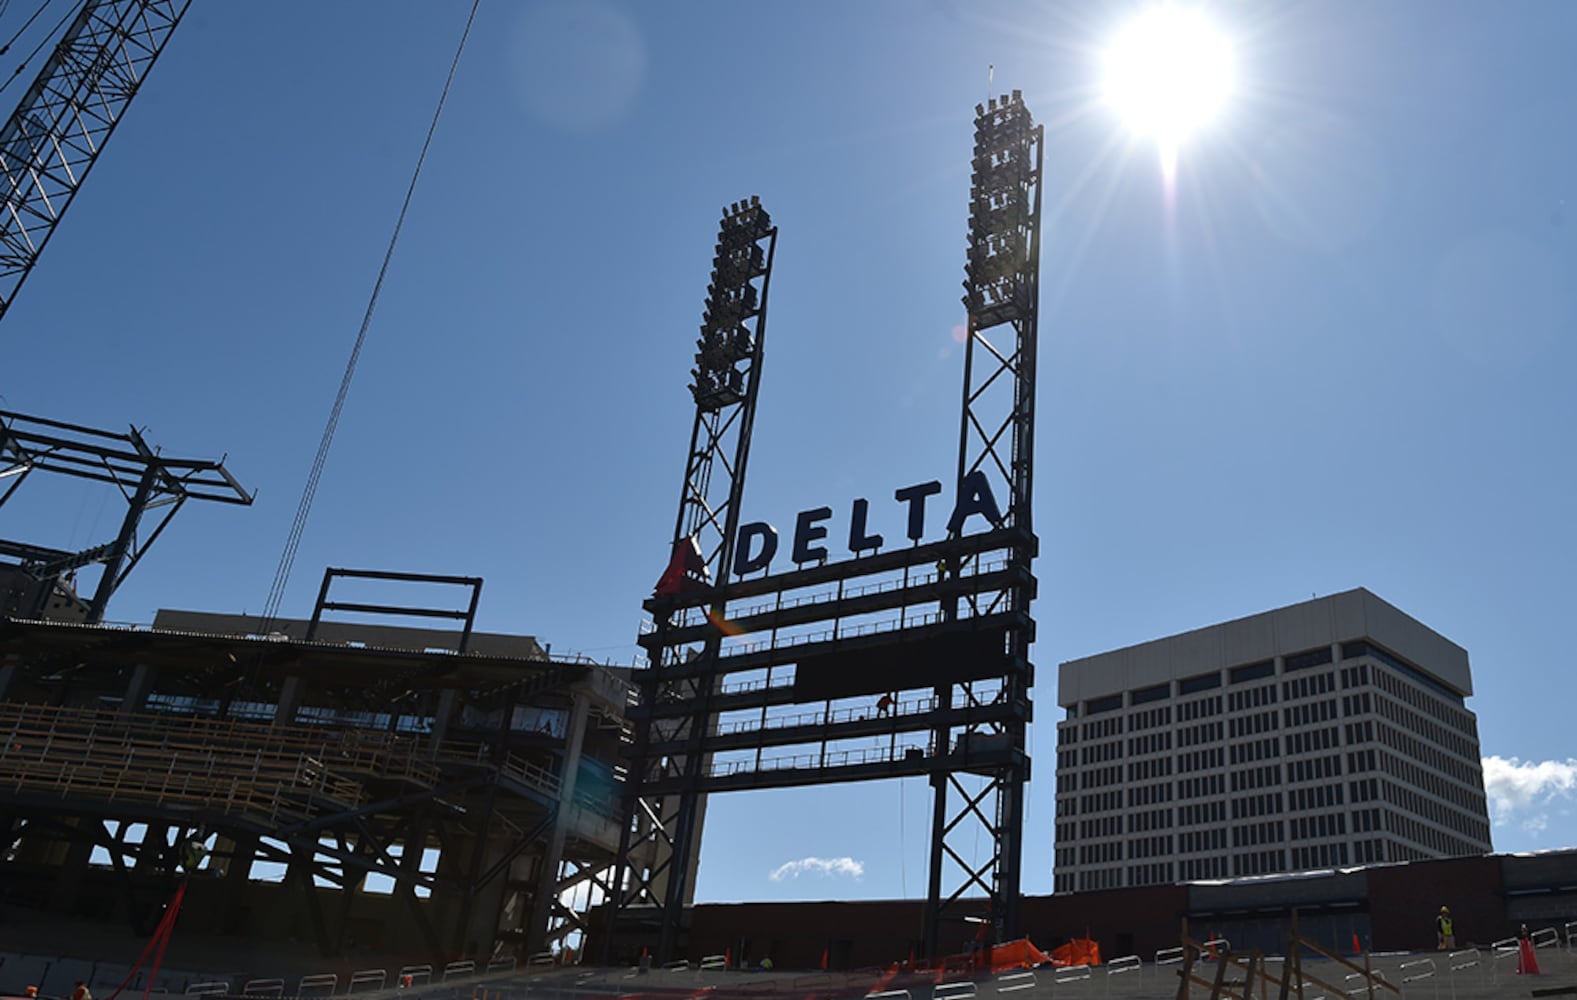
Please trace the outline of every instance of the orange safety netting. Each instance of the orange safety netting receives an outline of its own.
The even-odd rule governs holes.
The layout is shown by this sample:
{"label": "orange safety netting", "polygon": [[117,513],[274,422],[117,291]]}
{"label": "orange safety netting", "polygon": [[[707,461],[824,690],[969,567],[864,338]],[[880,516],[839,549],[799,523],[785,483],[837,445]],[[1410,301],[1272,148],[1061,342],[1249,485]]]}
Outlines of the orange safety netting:
{"label": "orange safety netting", "polygon": [[1053,959],[1034,945],[1027,937],[1006,943],[943,957],[939,959],[915,963],[912,957],[910,961],[889,967],[878,989],[897,977],[909,972],[942,976],[959,973],[1004,972],[1030,968],[1053,963]]}
{"label": "orange safety netting", "polygon": [[1055,949],[1051,952],[1050,961],[1054,966],[1067,966],[1082,965],[1097,966],[1101,964],[1100,947],[1094,939],[1085,938],[1083,939],[1073,939],[1067,944]]}
{"label": "orange safety netting", "polygon": [[991,971],[995,972],[1031,968],[1051,962],[1054,960],[1039,949],[1027,938],[992,946],[989,958]]}

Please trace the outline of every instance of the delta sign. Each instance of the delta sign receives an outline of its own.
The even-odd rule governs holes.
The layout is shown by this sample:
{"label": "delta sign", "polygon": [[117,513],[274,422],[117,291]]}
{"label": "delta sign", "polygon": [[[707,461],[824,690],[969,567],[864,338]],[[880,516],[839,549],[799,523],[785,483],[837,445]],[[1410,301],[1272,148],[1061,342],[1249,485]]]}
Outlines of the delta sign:
{"label": "delta sign", "polygon": [[[949,536],[960,535],[971,516],[980,515],[993,527],[1000,527],[1004,518],[984,471],[976,470],[962,478],[946,528]],[[778,530],[766,521],[755,521],[740,526],[735,541],[732,574],[740,577],[769,568],[780,547]],[[825,561],[830,554],[823,542],[830,537],[827,523],[833,516],[832,508],[824,506],[797,513],[789,558],[797,565]],[[696,538],[692,536],[677,540],[669,565],[656,587],[656,595],[678,594],[689,583],[710,584],[710,575]],[[906,537],[917,544],[925,535],[927,500],[943,492],[943,483],[934,480],[901,488],[893,492],[894,500],[906,508]],[[869,532],[869,499],[859,498],[852,500],[846,548],[853,556],[882,547],[885,536]]]}

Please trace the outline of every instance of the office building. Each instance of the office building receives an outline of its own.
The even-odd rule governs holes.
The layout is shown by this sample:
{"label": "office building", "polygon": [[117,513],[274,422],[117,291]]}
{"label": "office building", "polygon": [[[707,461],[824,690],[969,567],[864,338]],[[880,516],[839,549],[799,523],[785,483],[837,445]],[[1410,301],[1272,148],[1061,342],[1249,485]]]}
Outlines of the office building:
{"label": "office building", "polygon": [[1472,689],[1467,651],[1366,590],[1358,589],[1060,664],[1058,699],[1066,714],[1058,726],[1054,889],[1061,893],[1487,853],[1490,837],[1475,716],[1464,704]]}

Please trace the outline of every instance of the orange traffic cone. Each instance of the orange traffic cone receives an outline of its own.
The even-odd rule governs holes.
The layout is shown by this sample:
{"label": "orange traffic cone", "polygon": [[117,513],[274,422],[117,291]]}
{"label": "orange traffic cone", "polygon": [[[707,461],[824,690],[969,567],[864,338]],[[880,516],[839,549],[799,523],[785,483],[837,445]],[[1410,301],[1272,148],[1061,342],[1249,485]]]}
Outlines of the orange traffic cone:
{"label": "orange traffic cone", "polygon": [[1362,955],[1362,950],[1358,933],[1354,932],[1352,935],[1352,947],[1354,955]]}
{"label": "orange traffic cone", "polygon": [[1525,936],[1521,938],[1517,974],[1534,975],[1541,974],[1536,957],[1536,950],[1530,938]]}

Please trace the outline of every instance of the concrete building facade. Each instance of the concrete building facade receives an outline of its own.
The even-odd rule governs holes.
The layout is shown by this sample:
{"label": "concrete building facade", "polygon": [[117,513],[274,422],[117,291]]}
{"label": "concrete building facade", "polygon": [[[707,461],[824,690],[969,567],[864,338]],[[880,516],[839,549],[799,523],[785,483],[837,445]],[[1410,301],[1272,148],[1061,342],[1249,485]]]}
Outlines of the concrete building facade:
{"label": "concrete building facade", "polygon": [[1058,725],[1054,886],[1056,892],[1079,892],[1487,853],[1491,846],[1475,716],[1464,704],[1472,689],[1467,651],[1362,588],[1062,664],[1057,698],[1066,715]]}

